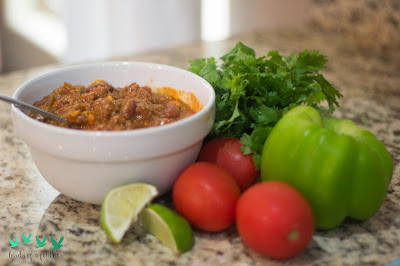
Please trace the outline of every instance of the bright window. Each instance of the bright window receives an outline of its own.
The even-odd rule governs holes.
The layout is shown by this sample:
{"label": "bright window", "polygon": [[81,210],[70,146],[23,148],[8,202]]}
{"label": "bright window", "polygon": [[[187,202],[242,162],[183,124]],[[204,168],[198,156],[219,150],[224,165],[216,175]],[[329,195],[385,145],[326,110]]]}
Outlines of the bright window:
{"label": "bright window", "polygon": [[62,0],[53,0],[49,1],[43,0],[4,0],[5,18],[5,23],[9,29],[15,32],[52,55],[57,58],[61,58],[64,54],[66,50],[67,43],[66,28],[60,16],[59,16],[57,8],[62,4]]}

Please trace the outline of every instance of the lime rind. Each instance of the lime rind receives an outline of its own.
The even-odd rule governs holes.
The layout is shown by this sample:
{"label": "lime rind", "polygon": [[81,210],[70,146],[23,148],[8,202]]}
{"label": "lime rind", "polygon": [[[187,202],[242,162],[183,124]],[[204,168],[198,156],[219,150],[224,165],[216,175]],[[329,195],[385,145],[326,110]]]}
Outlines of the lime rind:
{"label": "lime rind", "polygon": [[174,211],[160,204],[151,204],[151,205],[143,209],[140,215],[140,222],[146,230],[155,236],[165,245],[178,253],[183,253],[191,249],[194,244],[194,237],[192,229],[188,221],[183,217]]}
{"label": "lime rind", "polygon": [[101,210],[101,225],[112,242],[119,243],[123,237],[125,233],[129,228],[131,224],[137,221],[138,215],[146,205],[148,205],[151,201],[158,193],[157,189],[152,185],[144,183],[133,183],[117,187],[108,192],[103,202]]}

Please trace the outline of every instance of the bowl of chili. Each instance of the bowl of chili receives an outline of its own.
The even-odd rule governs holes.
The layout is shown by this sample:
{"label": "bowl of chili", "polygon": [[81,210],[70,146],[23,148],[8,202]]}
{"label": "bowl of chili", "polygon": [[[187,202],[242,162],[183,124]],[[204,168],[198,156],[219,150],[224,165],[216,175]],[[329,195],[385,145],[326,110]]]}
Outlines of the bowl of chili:
{"label": "bowl of chili", "polygon": [[167,65],[141,62],[106,62],[72,66],[59,69],[46,73],[24,83],[14,92],[14,98],[24,101],[56,114],[66,119],[68,123],[53,121],[34,113],[22,111],[13,106],[12,111],[14,126],[18,135],[27,145],[33,160],[43,177],[56,189],[65,195],[80,201],[99,205],[108,191],[117,186],[134,182],[143,182],[155,185],[161,194],[169,191],[180,172],[187,166],[195,161],[205,136],[210,132],[214,121],[215,111],[215,93],[210,84],[202,78],[188,71]]}

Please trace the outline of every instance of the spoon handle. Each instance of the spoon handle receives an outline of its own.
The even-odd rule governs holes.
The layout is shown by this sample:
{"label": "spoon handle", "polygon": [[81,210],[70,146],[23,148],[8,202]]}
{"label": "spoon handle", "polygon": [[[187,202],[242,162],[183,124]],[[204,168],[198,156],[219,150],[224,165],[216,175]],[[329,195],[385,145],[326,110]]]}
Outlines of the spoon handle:
{"label": "spoon handle", "polygon": [[43,110],[37,107],[26,103],[8,96],[0,93],[0,100],[10,103],[14,104],[17,108],[24,109],[40,114],[44,116],[52,119],[57,121],[66,123],[68,122],[64,119],[56,115],[49,112]]}

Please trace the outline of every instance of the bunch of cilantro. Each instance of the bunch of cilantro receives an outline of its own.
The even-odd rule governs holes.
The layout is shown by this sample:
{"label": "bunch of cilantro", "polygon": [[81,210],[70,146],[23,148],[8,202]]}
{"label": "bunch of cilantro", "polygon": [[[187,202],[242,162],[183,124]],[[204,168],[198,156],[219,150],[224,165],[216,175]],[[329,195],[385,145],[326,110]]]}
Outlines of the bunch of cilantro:
{"label": "bunch of cilantro", "polygon": [[[258,170],[261,154],[264,143],[273,127],[287,111],[298,105],[305,104],[312,106],[322,113],[332,113],[338,105],[337,98],[343,97],[336,88],[327,81],[319,71],[325,68],[327,59],[317,51],[310,53],[307,49],[297,55],[293,53],[287,57],[281,56],[278,51],[270,51],[266,56],[256,57],[254,50],[239,41],[234,48],[217,61],[213,57],[206,59],[197,59],[190,61],[190,71],[202,77],[212,85],[216,94],[216,112],[215,123],[207,139],[223,137],[233,137],[240,138],[244,154],[253,154],[253,160]],[[328,109],[320,105],[323,100],[327,102]]]}

